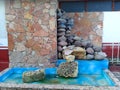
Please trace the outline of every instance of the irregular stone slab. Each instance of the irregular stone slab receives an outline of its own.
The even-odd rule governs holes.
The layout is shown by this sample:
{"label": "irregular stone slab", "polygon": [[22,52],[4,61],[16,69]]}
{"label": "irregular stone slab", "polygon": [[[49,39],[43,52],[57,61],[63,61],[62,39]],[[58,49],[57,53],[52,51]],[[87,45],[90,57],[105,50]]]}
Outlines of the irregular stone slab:
{"label": "irregular stone slab", "polygon": [[76,59],[86,59],[86,50],[84,48],[80,47],[76,47],[72,50],[74,51],[70,54],[75,55]]}
{"label": "irregular stone slab", "polygon": [[78,63],[76,62],[63,62],[65,63],[61,63],[58,68],[57,70],[57,74],[60,76],[68,78],[66,77],[77,77],[78,75]]}
{"label": "irregular stone slab", "polygon": [[22,78],[23,82],[25,83],[29,83],[39,81],[44,79],[45,77],[45,75],[44,70],[38,70],[34,71],[27,71],[23,73]]}
{"label": "irregular stone slab", "polygon": [[58,41],[66,41],[66,37],[64,35],[60,37],[59,36]]}
{"label": "irregular stone slab", "polygon": [[67,42],[63,41],[62,41],[57,44],[61,46],[66,46],[67,44]]}

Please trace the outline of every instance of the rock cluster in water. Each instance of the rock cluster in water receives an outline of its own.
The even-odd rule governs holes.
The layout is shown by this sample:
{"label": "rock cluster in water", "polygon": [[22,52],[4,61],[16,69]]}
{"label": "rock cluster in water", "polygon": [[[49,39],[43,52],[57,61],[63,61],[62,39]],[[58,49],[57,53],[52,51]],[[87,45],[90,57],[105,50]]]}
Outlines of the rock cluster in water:
{"label": "rock cluster in water", "polygon": [[27,71],[23,73],[22,78],[23,82],[25,83],[29,83],[39,81],[44,79],[45,78],[45,74],[43,69],[39,70],[33,71]]}

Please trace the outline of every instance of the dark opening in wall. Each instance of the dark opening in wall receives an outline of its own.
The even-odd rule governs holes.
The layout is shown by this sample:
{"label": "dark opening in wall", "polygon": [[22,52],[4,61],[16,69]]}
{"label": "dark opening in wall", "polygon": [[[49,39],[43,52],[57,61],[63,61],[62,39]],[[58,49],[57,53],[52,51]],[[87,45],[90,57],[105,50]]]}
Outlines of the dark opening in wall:
{"label": "dark opening in wall", "polygon": [[116,0],[118,1],[114,0],[78,0],[80,1],[76,0],[75,1],[73,0],[59,0],[59,8],[60,8],[66,11],[67,12],[86,12],[84,11],[89,12],[95,12],[110,11],[115,11],[113,10],[117,11],[120,10],[120,1]]}

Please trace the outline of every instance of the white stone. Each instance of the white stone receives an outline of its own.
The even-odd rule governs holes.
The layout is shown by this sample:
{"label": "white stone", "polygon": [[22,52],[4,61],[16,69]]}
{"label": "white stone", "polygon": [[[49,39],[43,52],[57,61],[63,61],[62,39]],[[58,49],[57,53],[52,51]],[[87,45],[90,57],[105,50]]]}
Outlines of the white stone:
{"label": "white stone", "polygon": [[17,51],[25,51],[25,48],[24,44],[21,43],[17,43],[16,48]]}
{"label": "white stone", "polygon": [[15,26],[14,28],[15,24],[16,23],[12,22],[10,23],[9,24],[9,28],[14,30],[15,28]]}
{"label": "white stone", "polygon": [[50,9],[49,14],[50,12],[50,16],[56,16],[56,10],[54,9]]}
{"label": "white stone", "polygon": [[13,21],[14,20],[16,16],[14,15],[6,15],[6,19],[9,21]]}

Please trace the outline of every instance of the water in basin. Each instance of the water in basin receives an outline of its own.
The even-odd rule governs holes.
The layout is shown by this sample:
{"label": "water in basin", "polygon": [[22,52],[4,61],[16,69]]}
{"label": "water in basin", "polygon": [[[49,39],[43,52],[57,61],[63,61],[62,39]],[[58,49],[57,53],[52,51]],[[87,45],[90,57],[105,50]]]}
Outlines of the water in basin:
{"label": "water in basin", "polygon": [[[83,68],[79,68],[79,70],[78,77],[74,78],[67,78],[59,77],[56,72],[57,70],[57,68],[46,68],[45,71],[46,75],[44,80],[38,82],[34,82],[31,84],[63,84],[72,85],[91,86],[115,86],[115,84],[112,80],[107,74],[104,70],[100,70],[100,69],[98,70],[94,64],[92,65],[91,63],[83,61],[85,62],[87,67],[86,68],[84,64],[84,70]],[[14,83],[21,84],[23,83],[22,79],[22,75],[24,71],[31,71],[39,69],[37,68],[12,68],[10,69],[2,75],[0,77],[0,83]],[[87,64],[88,63],[93,67],[89,68]],[[79,67],[81,67],[84,63],[82,64],[79,64]],[[104,66],[101,66],[105,68],[105,64]],[[79,63],[79,62],[81,63],[81,61],[77,62]],[[61,62],[62,61],[58,62],[61,63]]]}

